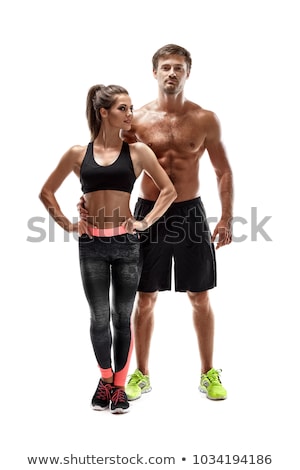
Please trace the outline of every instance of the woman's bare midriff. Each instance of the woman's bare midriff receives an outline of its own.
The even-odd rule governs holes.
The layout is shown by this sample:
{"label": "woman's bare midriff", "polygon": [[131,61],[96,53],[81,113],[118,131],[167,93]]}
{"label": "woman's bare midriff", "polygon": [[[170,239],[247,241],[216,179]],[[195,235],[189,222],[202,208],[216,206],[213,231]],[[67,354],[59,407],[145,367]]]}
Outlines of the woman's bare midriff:
{"label": "woman's bare midriff", "polygon": [[85,207],[88,211],[88,223],[93,226],[99,228],[111,228],[120,226],[125,220],[132,216],[129,205],[130,198],[130,194],[122,191],[112,190],[100,190],[84,194],[85,203]]}

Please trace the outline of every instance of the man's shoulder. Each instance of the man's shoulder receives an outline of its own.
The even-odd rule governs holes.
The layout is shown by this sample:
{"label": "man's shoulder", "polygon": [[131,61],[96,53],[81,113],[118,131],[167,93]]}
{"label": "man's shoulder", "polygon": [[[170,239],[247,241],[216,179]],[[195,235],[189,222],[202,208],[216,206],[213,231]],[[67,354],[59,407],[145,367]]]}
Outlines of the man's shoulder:
{"label": "man's shoulder", "polygon": [[139,108],[139,111],[144,111],[154,109],[157,107],[157,101],[156,99],[151,101],[143,105]]}
{"label": "man's shoulder", "polygon": [[157,102],[155,100],[145,104],[138,109],[136,110],[134,110],[134,117],[140,118],[150,113],[154,112],[158,110]]}
{"label": "man's shoulder", "polygon": [[202,106],[201,105],[189,100],[185,100],[185,105],[188,111],[191,111],[196,112],[202,115],[214,115],[214,113],[213,111]]}
{"label": "man's shoulder", "polygon": [[213,125],[218,123],[218,118],[215,112],[210,109],[205,108],[193,102],[189,101],[188,103],[187,101],[187,108],[186,112],[191,115],[191,117],[207,122],[209,124]]}

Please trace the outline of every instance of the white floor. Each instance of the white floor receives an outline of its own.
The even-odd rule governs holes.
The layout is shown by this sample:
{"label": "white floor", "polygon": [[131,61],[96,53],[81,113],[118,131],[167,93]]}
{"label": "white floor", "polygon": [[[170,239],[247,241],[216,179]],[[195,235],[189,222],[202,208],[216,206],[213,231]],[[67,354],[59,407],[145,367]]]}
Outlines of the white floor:
{"label": "white floor", "polygon": [[[237,290],[229,289],[231,281],[226,279],[220,266],[220,275],[225,286],[215,289],[211,296],[216,318],[215,367],[223,369],[222,380],[228,391],[228,399],[221,402],[210,401],[198,391],[200,367],[190,308],[186,295],[172,292],[160,294],[157,306],[151,358],[152,391],[131,404],[130,413],[120,416],[112,415],[109,411],[97,412],[90,409],[90,401],[98,381],[98,373],[89,339],[87,307],[77,274],[73,275],[74,294],[67,298],[60,297],[63,290],[70,291],[67,274],[57,273],[57,289],[50,289],[44,279],[28,297],[26,311],[20,312],[17,321],[10,320],[11,328],[16,328],[16,343],[11,340],[5,351],[10,354],[9,385],[6,398],[2,401],[7,442],[4,454],[7,464],[6,468],[26,468],[26,457],[31,456],[56,456],[70,459],[115,456],[132,457],[138,454],[145,459],[152,458],[174,457],[179,468],[188,468],[204,455],[223,455],[233,463],[234,455],[255,459],[257,455],[271,456],[273,463],[258,467],[279,470],[296,467],[292,465],[297,443],[293,425],[299,415],[296,391],[297,373],[295,360],[288,360],[296,353],[292,343],[293,331],[290,332],[290,344],[286,337],[287,330],[280,325],[280,316],[276,315],[274,301],[270,301],[267,295],[261,297],[259,272],[256,284],[249,288],[238,276],[235,281]],[[131,372],[135,367],[135,359],[133,354]],[[264,285],[262,289],[270,292],[270,286]],[[241,463],[236,468],[245,468],[245,464]],[[252,292],[252,287],[256,292],[257,298]]]}

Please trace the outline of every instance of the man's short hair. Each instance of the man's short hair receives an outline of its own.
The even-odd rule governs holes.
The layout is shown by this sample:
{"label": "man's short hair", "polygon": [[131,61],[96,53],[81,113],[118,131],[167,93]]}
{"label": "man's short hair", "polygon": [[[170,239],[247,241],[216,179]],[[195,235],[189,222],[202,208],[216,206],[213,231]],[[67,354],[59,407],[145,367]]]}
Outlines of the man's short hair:
{"label": "man's short hair", "polygon": [[187,65],[187,71],[190,72],[192,63],[190,52],[184,48],[178,45],[174,44],[168,44],[158,49],[155,53],[152,58],[153,70],[156,71],[158,67],[158,62],[161,57],[164,57],[170,55],[179,55],[184,57]]}

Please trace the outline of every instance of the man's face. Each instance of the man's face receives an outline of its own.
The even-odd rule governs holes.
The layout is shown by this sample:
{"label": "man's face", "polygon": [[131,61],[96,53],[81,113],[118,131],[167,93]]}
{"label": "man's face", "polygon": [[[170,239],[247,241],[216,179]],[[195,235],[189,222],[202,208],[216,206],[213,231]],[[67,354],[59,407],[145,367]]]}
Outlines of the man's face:
{"label": "man's face", "polygon": [[186,79],[189,77],[189,73],[187,71],[187,65],[185,60],[183,56],[177,55],[169,55],[159,59],[158,64],[157,70],[153,70],[154,76],[158,82],[159,86],[165,93],[170,94],[175,94],[180,92],[183,90]]}

